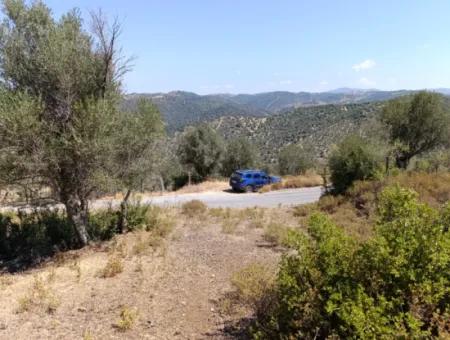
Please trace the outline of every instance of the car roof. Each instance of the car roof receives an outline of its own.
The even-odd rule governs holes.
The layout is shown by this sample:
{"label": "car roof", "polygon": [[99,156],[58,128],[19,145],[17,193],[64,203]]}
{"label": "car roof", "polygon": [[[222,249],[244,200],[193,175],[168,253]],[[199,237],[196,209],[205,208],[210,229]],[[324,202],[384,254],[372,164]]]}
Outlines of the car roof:
{"label": "car roof", "polygon": [[266,171],[259,170],[249,169],[245,169],[243,170],[237,170],[236,172],[241,174],[256,173],[261,173]]}

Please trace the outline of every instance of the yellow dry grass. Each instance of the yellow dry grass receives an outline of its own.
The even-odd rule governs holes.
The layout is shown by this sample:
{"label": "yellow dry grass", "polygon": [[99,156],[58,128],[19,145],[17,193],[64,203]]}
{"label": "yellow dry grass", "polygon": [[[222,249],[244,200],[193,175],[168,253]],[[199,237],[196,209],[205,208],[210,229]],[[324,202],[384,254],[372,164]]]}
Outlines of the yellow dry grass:
{"label": "yellow dry grass", "polygon": [[283,177],[281,182],[266,186],[261,189],[260,192],[267,192],[276,190],[287,189],[302,188],[306,187],[323,186],[323,180],[321,176],[317,174],[313,173],[306,173],[305,175],[291,176],[287,176]]}

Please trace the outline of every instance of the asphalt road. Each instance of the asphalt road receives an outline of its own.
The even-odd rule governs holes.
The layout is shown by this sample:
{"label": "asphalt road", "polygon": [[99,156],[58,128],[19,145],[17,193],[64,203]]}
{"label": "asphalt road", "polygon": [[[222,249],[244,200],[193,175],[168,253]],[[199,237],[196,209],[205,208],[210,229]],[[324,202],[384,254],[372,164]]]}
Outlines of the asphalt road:
{"label": "asphalt road", "polygon": [[[184,194],[149,197],[142,198],[141,203],[146,204],[152,204],[162,206],[176,206],[195,199],[203,201],[208,207],[228,207],[233,208],[262,207],[269,207],[288,206],[304,204],[315,202],[320,198],[322,191],[322,187],[310,187],[312,188],[291,189],[281,190],[264,193],[246,193],[216,192],[194,193]],[[104,201],[97,201],[93,203],[93,208],[100,208],[111,202]],[[119,203],[115,201],[111,203],[115,205]]]}

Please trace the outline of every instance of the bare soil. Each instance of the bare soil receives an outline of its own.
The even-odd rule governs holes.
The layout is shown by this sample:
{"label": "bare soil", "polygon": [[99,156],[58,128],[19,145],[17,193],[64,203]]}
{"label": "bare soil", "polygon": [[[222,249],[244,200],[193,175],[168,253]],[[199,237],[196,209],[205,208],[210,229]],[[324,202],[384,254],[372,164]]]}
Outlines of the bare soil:
{"label": "bare soil", "polygon": [[[181,221],[161,247],[140,253],[135,250],[146,233],[132,233],[118,237],[115,241],[91,246],[83,250],[66,253],[39,268],[15,275],[3,274],[0,278],[0,339],[210,339],[228,339],[237,336],[229,332],[229,326],[243,316],[224,315],[220,310],[220,301],[231,289],[230,278],[233,273],[250,263],[259,262],[274,264],[279,260],[280,253],[265,244],[262,237],[262,229],[251,228],[244,223],[231,234],[223,232],[221,224],[207,217]],[[109,278],[103,278],[98,274],[113,254],[123,262],[123,272]],[[122,330],[117,327],[123,309],[136,311],[137,317],[128,330]],[[57,302],[57,307],[49,311],[48,302],[39,302],[39,294],[32,288],[37,279],[42,283],[43,296]],[[38,302],[29,305],[25,304],[32,291]],[[29,311],[20,311],[25,305]]]}

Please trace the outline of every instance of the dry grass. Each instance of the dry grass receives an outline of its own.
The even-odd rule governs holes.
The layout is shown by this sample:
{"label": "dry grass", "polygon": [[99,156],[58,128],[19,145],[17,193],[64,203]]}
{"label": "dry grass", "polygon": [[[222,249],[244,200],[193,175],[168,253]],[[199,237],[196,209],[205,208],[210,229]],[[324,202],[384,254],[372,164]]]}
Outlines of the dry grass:
{"label": "dry grass", "polygon": [[283,245],[284,244],[289,232],[292,228],[288,227],[283,224],[275,222],[270,222],[265,228],[263,236],[264,240],[269,243],[275,246]]}
{"label": "dry grass", "polygon": [[277,270],[275,266],[270,266],[264,263],[256,262],[248,265],[242,269],[232,274],[231,279],[233,290],[222,299],[219,307],[222,313],[230,315],[233,314],[245,314],[245,310],[248,309],[255,313],[264,313],[270,308],[276,281]]}
{"label": "dry grass", "polygon": [[135,309],[127,307],[123,307],[120,314],[120,317],[115,326],[119,331],[124,332],[129,330],[132,329],[135,324],[138,317],[138,311]]}
{"label": "dry grass", "polygon": [[123,260],[119,257],[116,255],[112,255],[110,256],[109,256],[108,260],[104,268],[99,272],[99,276],[103,278],[109,278],[114,277],[119,274],[123,272],[124,268]]}
{"label": "dry grass", "polygon": [[1,274],[0,277],[0,289],[4,289],[4,288],[13,284],[13,277],[11,275],[7,274]]}
{"label": "dry grass", "polygon": [[207,208],[206,204],[199,200],[194,200],[187,202],[182,205],[182,213],[190,218],[202,216],[207,210]]}
{"label": "dry grass", "polygon": [[20,313],[26,312],[34,310],[43,310],[48,313],[54,313],[60,304],[59,300],[54,294],[51,289],[42,279],[35,275],[32,286],[30,288],[28,293],[18,299],[18,305],[17,312]]}
{"label": "dry grass", "polygon": [[260,192],[267,192],[276,190],[287,189],[301,188],[319,186],[323,186],[323,180],[321,176],[317,174],[313,173],[308,173],[304,175],[294,176],[289,176],[283,177],[281,182],[266,186],[260,189]]}
{"label": "dry grass", "polygon": [[231,218],[227,218],[222,221],[222,232],[226,234],[234,234],[236,231],[238,227],[239,222],[235,219]]}
{"label": "dry grass", "polygon": [[225,180],[207,180],[207,181],[189,186],[185,186],[175,192],[178,194],[183,193],[196,193],[212,191],[223,191],[229,189],[229,182]]}

